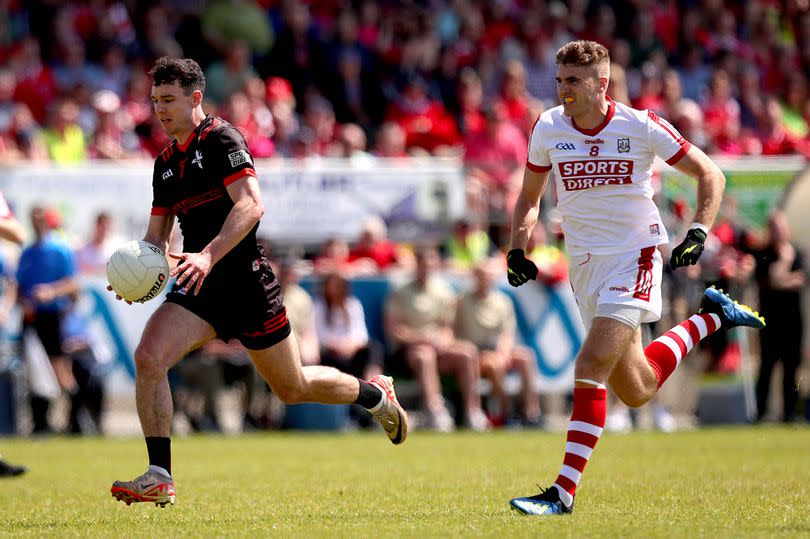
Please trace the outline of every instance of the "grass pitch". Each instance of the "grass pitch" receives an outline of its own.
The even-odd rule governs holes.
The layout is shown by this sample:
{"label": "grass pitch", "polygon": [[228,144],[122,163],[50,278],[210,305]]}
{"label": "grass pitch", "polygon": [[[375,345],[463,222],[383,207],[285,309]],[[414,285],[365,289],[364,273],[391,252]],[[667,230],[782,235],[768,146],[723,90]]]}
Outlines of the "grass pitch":
{"label": "grass pitch", "polygon": [[357,434],[303,434],[269,433],[230,438],[217,436],[178,438],[172,441],[178,504],[162,509],[146,504],[125,505],[109,496],[112,479],[130,479],[146,468],[145,446],[140,439],[0,439],[0,448],[9,461],[29,465],[29,473],[19,478],[0,480],[0,536],[165,536],[420,537],[726,537],[807,536],[810,532],[810,428],[765,427],[737,429],[710,429],[675,434],[643,433],[603,436],[584,475],[573,516],[525,517],[508,510],[510,497],[536,494],[536,482],[546,487],[555,477],[562,459],[564,433],[518,432],[436,434],[417,432],[401,447],[393,447],[381,432]]}

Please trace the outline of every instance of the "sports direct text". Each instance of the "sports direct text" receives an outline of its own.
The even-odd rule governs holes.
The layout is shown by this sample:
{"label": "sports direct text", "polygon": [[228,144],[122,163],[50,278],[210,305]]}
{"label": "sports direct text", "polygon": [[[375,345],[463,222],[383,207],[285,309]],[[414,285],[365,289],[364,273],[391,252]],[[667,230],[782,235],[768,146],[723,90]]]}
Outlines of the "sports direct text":
{"label": "sports direct text", "polygon": [[633,160],[613,159],[598,159],[596,160],[568,161],[559,163],[561,179],[566,191],[581,190],[599,186],[632,184]]}

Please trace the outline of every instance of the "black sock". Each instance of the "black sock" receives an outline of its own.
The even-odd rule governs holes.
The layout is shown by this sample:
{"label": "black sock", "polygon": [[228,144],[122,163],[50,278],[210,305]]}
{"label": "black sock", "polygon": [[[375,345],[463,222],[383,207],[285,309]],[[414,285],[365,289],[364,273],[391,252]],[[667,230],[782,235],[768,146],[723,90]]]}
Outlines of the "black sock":
{"label": "black sock", "polygon": [[171,441],[169,437],[145,437],[149,459],[149,464],[163,468],[171,475],[171,450],[170,445]]}
{"label": "black sock", "polygon": [[381,391],[378,387],[363,380],[358,379],[359,383],[359,395],[355,402],[357,404],[369,410],[379,404],[383,396]]}

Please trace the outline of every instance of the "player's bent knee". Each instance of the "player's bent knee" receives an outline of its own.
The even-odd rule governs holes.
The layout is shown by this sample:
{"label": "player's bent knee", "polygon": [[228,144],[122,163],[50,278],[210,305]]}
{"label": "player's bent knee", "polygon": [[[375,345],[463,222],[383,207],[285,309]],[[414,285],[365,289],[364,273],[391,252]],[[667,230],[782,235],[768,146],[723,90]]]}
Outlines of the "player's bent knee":
{"label": "player's bent knee", "polygon": [[272,387],[273,393],[285,404],[295,404],[305,402],[307,402],[306,395],[303,386],[291,385],[276,385]]}
{"label": "player's bent knee", "polygon": [[139,375],[164,374],[168,371],[168,367],[158,350],[152,343],[146,343],[142,342],[137,347],[134,354],[134,359],[137,371]]}
{"label": "player's bent knee", "polygon": [[626,405],[633,408],[637,408],[642,406],[651,400],[655,393],[647,393],[642,391],[640,392],[630,392],[622,393],[616,392],[617,397]]}

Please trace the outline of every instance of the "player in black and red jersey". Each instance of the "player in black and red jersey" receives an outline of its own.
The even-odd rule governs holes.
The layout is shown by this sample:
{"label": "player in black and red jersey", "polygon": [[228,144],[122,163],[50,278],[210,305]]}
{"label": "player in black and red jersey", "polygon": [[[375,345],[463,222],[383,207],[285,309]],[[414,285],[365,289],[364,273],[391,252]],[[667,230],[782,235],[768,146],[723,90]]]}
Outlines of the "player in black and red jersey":
{"label": "player in black and red jersey", "polygon": [[149,456],[149,469],[133,481],[113,483],[112,496],[128,503],[145,501],[163,505],[174,502],[175,490],[171,475],[170,434],[172,403],[167,376],[168,369],[189,351],[214,338],[239,339],[263,377],[283,402],[358,403],[371,411],[395,445],[404,442],[408,431],[408,418],[396,398],[390,377],[378,376],[366,382],[329,367],[301,366],[295,337],[290,328],[278,283],[256,240],[256,230],[264,209],[252,160],[242,133],[221,118],[206,115],[201,106],[206,83],[200,66],[192,59],[164,59],[160,58],[150,72],[153,83],[151,96],[156,114],[167,134],[174,139],[156,159],[153,178],[153,208],[144,240],[166,250],[175,216],[179,221],[184,238],[183,253],[168,253],[179,263],[172,273],[178,279],[164,302],[150,318],[135,353],[137,406]]}

